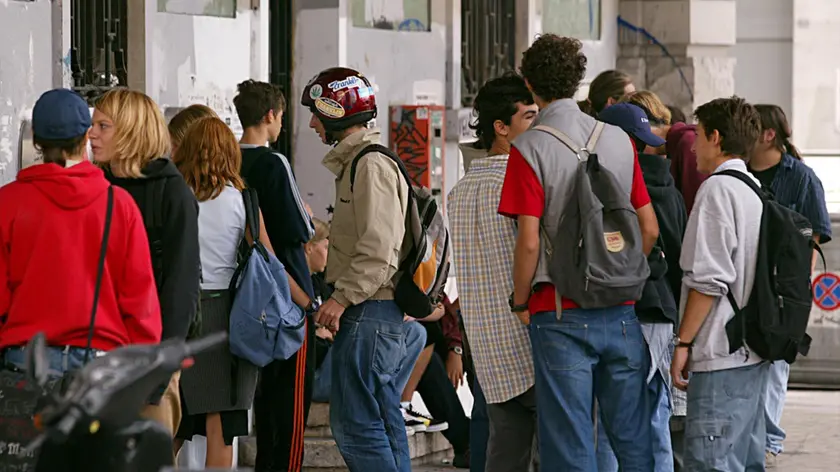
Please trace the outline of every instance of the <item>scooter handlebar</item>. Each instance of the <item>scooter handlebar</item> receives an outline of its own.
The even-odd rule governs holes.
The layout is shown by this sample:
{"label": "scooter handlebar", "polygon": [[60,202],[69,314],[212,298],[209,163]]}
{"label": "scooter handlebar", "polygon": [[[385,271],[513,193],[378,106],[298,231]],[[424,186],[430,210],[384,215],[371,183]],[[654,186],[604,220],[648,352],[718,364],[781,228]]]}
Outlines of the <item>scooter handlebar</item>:
{"label": "scooter handlebar", "polygon": [[199,339],[186,343],[185,350],[186,354],[188,357],[213,348],[227,341],[229,335],[225,332],[219,332],[217,333],[211,334]]}

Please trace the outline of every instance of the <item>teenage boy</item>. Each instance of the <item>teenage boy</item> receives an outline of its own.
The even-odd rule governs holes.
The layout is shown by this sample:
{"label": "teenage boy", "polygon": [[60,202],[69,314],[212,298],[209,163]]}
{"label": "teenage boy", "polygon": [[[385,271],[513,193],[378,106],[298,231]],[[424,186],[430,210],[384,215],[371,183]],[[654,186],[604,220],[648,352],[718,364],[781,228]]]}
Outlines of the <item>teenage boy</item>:
{"label": "teenage boy", "polygon": [[381,143],[380,130],[366,126],[377,114],[375,91],[370,81],[357,71],[345,68],[330,68],[316,75],[304,88],[301,103],[311,111],[310,128],[316,131],[323,143],[334,146],[323,159],[323,165],[336,175],[335,200],[327,268],[327,281],[334,284],[335,290],[319,309],[315,321],[337,333],[335,338],[330,401],[330,425],[337,444],[350,472],[410,472],[411,464],[404,420],[400,408],[400,396],[425,340],[425,334],[416,322],[404,322],[404,314],[394,301],[394,277],[401,261],[409,194],[409,187],[395,162],[379,152],[367,153],[356,162],[355,172],[350,171],[357,155],[369,145]]}
{"label": "teenage boy", "polygon": [[[288,160],[282,155],[267,147],[268,143],[276,141],[280,133],[286,101],[279,87],[263,82],[249,80],[240,84],[234,102],[244,133],[241,139],[242,163],[241,174],[249,187],[257,191],[265,229],[275,253],[286,269],[295,303],[309,310],[314,294],[303,245],[314,235],[314,226],[302,200]],[[254,402],[257,442],[256,472],[299,471],[303,461],[303,436],[311,400],[315,361],[314,357],[315,349],[308,349],[314,341],[314,329],[311,316],[307,316],[307,334],[299,351],[286,361],[273,361],[262,369]]]}
{"label": "teenage boy", "polygon": [[516,225],[514,221],[497,213],[512,141],[529,128],[537,115],[538,109],[523,79],[516,73],[488,81],[480,90],[475,100],[474,108],[477,119],[473,126],[479,141],[465,145],[467,154],[480,149],[482,154],[470,161],[466,174],[449,194],[448,206],[461,308],[478,380],[487,403],[490,433],[484,470],[490,472],[527,471],[532,461],[532,445],[536,431],[536,396],[534,392],[534,368],[527,328],[510,314],[508,296],[513,289],[513,259],[516,236]]}
{"label": "teenage boy", "polygon": [[[593,419],[593,397],[597,397],[607,434],[623,470],[648,472],[653,470],[647,383],[650,362],[639,321],[634,311],[634,300],[624,300],[611,307],[584,309],[572,298],[558,296],[549,273],[549,252],[572,251],[574,245],[547,247],[548,242],[555,239],[575,181],[579,158],[573,150],[554,135],[532,128],[519,135],[511,149],[499,207],[500,214],[518,219],[518,227],[513,266],[514,289],[510,309],[524,323],[529,325],[536,375],[536,398],[540,463],[562,471],[597,471]],[[583,113],[573,99],[585,74],[586,61],[580,40],[545,33],[523,54],[521,72],[540,110],[534,125],[544,125],[562,133],[580,149],[590,140],[601,165],[613,174],[619,188],[636,210],[639,228],[631,228],[639,243],[631,249],[638,261],[638,251],[649,254],[658,236],[658,226],[632,142],[622,130],[612,125],[598,125],[595,119]],[[610,251],[620,252],[627,246],[623,234],[616,232],[608,235]],[[638,266],[628,267],[619,275],[639,278]]]}
{"label": "teenage boy", "polygon": [[[687,217],[683,197],[676,188],[670,172],[670,162],[663,156],[639,152],[638,158],[645,182],[659,223],[660,238],[648,259],[651,273],[641,299],[637,302],[636,311],[641,323],[651,359],[651,369],[647,377],[651,410],[651,429],[655,465],[652,472],[674,472],[674,462],[670,428],[670,422],[672,411],[670,367],[673,348],[674,327],[677,322],[677,305],[674,297],[679,295],[682,273],[679,268],[680,247],[684,235]],[[598,115],[599,120],[618,126],[624,130],[634,142],[636,149],[657,148],[665,144],[665,140],[653,133],[650,122],[651,117],[648,111],[634,104],[620,103],[607,108]],[[618,470],[618,463],[613,463],[610,467],[600,466],[601,471]],[[608,442],[601,441],[598,446],[610,447]]]}
{"label": "teenage boy", "polygon": [[764,470],[766,429],[764,413],[769,364],[748,348],[743,347],[731,354],[725,326],[734,315],[734,309],[726,298],[729,290],[740,307],[745,306],[751,292],[755,275],[761,219],[763,210],[762,201],[749,186],[735,177],[715,174],[725,170],[741,172],[758,182],[748,172],[746,162],[761,134],[761,121],[754,107],[738,97],[714,100],[699,107],[694,113],[698,123],[695,145],[698,171],[711,175],[699,188],[688,222],[681,254],[681,267],[684,273],[681,300],[681,321],[671,371],[676,386],[688,392],[684,459],[686,470],[714,470],[729,471]]}

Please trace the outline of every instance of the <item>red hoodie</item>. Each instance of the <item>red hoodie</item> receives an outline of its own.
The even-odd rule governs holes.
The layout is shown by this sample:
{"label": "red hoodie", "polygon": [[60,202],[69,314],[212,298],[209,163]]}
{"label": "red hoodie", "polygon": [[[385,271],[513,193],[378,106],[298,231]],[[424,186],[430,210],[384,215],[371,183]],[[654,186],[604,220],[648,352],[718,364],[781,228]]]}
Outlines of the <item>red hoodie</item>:
{"label": "red hoodie", "polygon": [[671,163],[671,172],[677,188],[683,196],[688,214],[690,214],[696,194],[701,184],[708,177],[697,170],[697,159],[693,147],[696,137],[696,126],[683,123],[675,123],[668,132],[666,139],[666,150]]}
{"label": "red hoodie", "polygon": [[[83,162],[66,169],[54,164],[36,165],[21,171],[16,181],[0,188],[0,347],[23,345],[39,331],[43,331],[52,347],[68,345],[82,347],[86,345],[106,211],[108,182],[102,171],[89,162]],[[161,319],[146,234],[140,213],[131,196],[122,189],[115,187],[112,220],[92,347],[106,351],[126,344],[159,343],[161,335]]]}

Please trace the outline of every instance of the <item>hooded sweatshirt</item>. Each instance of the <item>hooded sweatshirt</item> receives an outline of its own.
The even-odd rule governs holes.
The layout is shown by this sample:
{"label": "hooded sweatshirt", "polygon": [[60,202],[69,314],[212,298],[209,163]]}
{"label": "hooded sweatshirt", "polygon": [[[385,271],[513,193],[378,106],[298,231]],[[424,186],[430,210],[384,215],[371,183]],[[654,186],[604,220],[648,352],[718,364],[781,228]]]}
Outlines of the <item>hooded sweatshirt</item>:
{"label": "hooded sweatshirt", "polygon": [[[41,164],[21,170],[16,181],[0,188],[0,347],[25,345],[37,332],[44,332],[49,346],[86,346],[106,213],[108,183],[101,170],[87,161],[64,169],[56,164]],[[106,351],[127,344],[159,342],[161,333],[160,314],[142,218],[130,195],[115,187],[112,220],[99,299],[92,348]]]}
{"label": "hooded sweatshirt", "polygon": [[142,171],[144,178],[119,178],[107,173],[106,177],[116,186],[123,188],[133,197],[141,213],[150,246],[156,243],[155,238],[160,243],[158,248],[152,247],[151,254],[152,267],[155,274],[163,326],[162,339],[185,338],[197,310],[201,276],[198,234],[198,203],[193,193],[176,167],[169,159],[161,158],[149,162]]}
{"label": "hooded sweatshirt", "polygon": [[700,186],[707,176],[698,172],[696,153],[692,150],[696,137],[696,126],[683,123],[676,123],[670,129],[666,138],[666,149],[668,157],[672,160],[671,172],[678,190],[682,193],[688,214],[692,210],[695,198]]}

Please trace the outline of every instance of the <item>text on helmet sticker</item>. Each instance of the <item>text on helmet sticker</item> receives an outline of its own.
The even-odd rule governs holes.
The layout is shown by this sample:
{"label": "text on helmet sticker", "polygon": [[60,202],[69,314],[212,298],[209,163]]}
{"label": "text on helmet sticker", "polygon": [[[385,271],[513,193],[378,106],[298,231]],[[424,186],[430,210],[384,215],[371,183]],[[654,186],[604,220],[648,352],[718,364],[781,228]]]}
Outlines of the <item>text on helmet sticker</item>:
{"label": "text on helmet sticker", "polygon": [[323,92],[322,86],[319,84],[315,84],[311,86],[309,93],[310,98],[314,100],[319,98],[322,96]]}
{"label": "text on helmet sticker", "polygon": [[315,101],[315,105],[316,109],[324,115],[331,118],[341,118],[345,115],[345,111],[343,107],[337,102],[329,98],[317,98]]}
{"label": "text on helmet sticker", "polygon": [[328,84],[329,88],[334,91],[346,88],[352,88],[365,87],[366,85],[362,79],[356,76],[352,76],[345,79],[338,81],[334,81]]}

